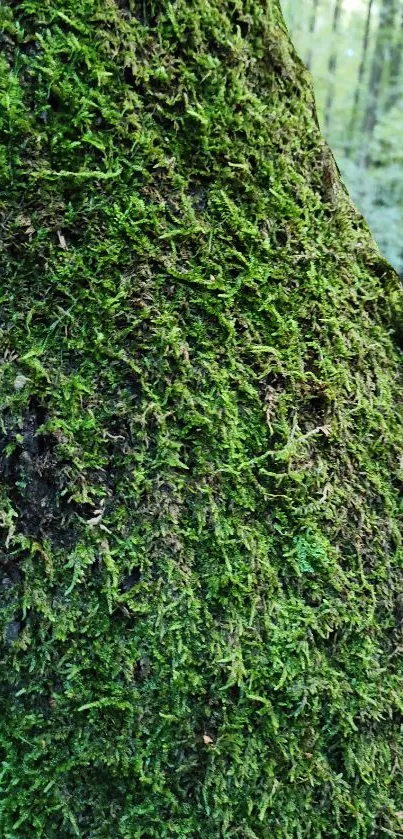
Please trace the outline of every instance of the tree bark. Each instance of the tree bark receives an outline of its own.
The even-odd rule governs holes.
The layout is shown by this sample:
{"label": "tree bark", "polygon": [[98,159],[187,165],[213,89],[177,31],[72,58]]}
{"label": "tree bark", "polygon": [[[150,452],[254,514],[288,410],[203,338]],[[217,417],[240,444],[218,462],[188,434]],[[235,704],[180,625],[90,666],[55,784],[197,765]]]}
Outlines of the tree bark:
{"label": "tree bark", "polygon": [[318,129],[310,76],[291,45],[275,0],[96,0],[17,3],[5,0],[1,65],[0,186],[2,273],[0,300],[1,379],[0,504],[0,740],[2,757],[0,831],[3,837],[188,839],[382,836],[400,830],[402,582],[401,572],[403,400],[400,282],[379,253],[341,184],[335,162]]}

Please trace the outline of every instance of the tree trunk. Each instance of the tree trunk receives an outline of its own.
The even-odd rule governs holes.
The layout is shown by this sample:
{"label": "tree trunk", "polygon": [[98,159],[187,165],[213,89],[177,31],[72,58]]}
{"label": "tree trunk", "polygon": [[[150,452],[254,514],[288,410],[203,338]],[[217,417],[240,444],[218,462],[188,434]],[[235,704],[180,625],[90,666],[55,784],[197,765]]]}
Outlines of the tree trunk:
{"label": "tree trunk", "polygon": [[311,15],[309,23],[310,44],[306,62],[307,68],[311,71],[313,52],[313,41],[316,28],[318,10],[319,6],[319,0],[312,0],[312,6]]}
{"label": "tree trunk", "polygon": [[371,142],[380,111],[381,89],[387,54],[390,46],[396,12],[395,0],[382,0],[379,22],[370,75],[366,110],[364,116],[362,127],[363,139],[361,159],[368,168],[371,161]]}
{"label": "tree trunk", "polygon": [[354,138],[359,115],[361,92],[367,64],[367,59],[373,4],[373,0],[368,0],[367,11],[361,57],[356,88],[355,89],[353,105],[350,123],[348,133],[349,141],[346,145],[345,151],[347,158],[350,154],[352,145],[354,142]]}
{"label": "tree trunk", "polygon": [[3,837],[141,837],[149,839],[244,837],[267,839],[375,836],[400,830],[402,582],[401,569],[403,406],[401,335],[393,333],[401,312],[400,282],[381,257],[340,183],[335,162],[319,134],[308,74],[290,44],[275,0],[141,0],[6,3],[2,59],[1,186],[3,275],[1,303],[2,379],[0,611],[2,621],[0,739],[3,762],[0,832]]}
{"label": "tree trunk", "polygon": [[335,82],[335,77],[337,65],[338,41],[338,37],[339,27],[342,9],[342,0],[335,0],[335,2],[332,29],[333,41],[332,47],[329,58],[328,69],[328,90],[325,107],[325,116],[324,118],[326,131],[330,130],[329,129],[334,98]]}
{"label": "tree trunk", "polygon": [[389,94],[386,103],[386,110],[390,110],[395,106],[402,94],[403,87],[402,72],[403,48],[403,7],[401,10],[401,17],[399,30],[397,36],[392,45],[390,59]]}

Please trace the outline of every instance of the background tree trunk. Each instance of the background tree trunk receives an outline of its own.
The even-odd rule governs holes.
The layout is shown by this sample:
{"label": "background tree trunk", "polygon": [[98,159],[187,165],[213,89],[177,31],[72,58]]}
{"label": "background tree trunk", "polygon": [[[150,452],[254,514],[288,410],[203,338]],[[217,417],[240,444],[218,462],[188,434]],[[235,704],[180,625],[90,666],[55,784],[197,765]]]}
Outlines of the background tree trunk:
{"label": "background tree trunk", "polygon": [[181,839],[379,836],[400,831],[402,743],[401,721],[403,380],[400,282],[381,257],[340,182],[336,165],[319,132],[309,75],[291,45],[275,0],[141,0],[5,3],[2,7],[0,198],[3,273],[1,296],[0,596],[1,642],[0,715],[1,781],[0,836],[17,838]]}
{"label": "background tree trunk", "polygon": [[314,36],[316,27],[318,10],[319,6],[319,0],[312,0],[312,4],[311,15],[309,25],[309,33],[312,40],[311,41],[306,61],[307,69],[311,70],[312,59],[313,53],[313,43],[312,43]]}
{"label": "background tree trunk", "polygon": [[403,51],[403,5],[400,11],[400,26],[397,35],[393,40],[390,52],[390,66],[389,91],[386,102],[386,110],[393,108],[403,93],[402,73]]}
{"label": "background tree trunk", "polygon": [[396,13],[396,5],[395,0],[382,0],[377,34],[368,85],[367,104],[362,125],[363,141],[361,158],[365,166],[369,166],[371,156],[371,143],[376,123],[380,112],[381,88],[382,77],[385,70],[387,53],[391,42]]}
{"label": "background tree trunk", "polygon": [[328,71],[328,93],[325,108],[325,129],[329,129],[334,98],[335,80],[335,76],[337,65],[337,59],[338,43],[337,39],[342,11],[342,0],[335,0],[332,30],[333,34],[333,41],[331,51],[329,56]]}
{"label": "background tree trunk", "polygon": [[348,133],[349,140],[345,148],[346,155],[349,156],[353,145],[356,128],[359,117],[360,103],[361,92],[367,64],[367,58],[369,41],[371,26],[371,21],[373,5],[373,0],[368,0],[367,12],[365,24],[361,58],[360,62],[357,82],[354,95],[353,105]]}

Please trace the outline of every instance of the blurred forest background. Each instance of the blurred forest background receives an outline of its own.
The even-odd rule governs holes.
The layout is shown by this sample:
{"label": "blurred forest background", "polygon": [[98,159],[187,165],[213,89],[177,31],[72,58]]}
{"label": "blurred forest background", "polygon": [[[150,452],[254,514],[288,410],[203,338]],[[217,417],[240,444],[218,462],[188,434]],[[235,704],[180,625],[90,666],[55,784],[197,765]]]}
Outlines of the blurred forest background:
{"label": "blurred forest background", "polygon": [[283,12],[297,50],[312,73],[321,126],[336,158],[345,183],[356,204],[363,213],[381,250],[403,277],[403,0],[282,0]]}

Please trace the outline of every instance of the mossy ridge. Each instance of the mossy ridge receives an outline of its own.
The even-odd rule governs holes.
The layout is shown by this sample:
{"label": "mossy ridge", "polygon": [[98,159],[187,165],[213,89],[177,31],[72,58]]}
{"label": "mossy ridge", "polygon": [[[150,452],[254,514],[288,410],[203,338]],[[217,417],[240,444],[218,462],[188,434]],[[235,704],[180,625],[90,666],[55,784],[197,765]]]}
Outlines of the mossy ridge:
{"label": "mossy ridge", "polygon": [[368,837],[399,830],[401,794],[401,487],[402,477],[401,354],[393,330],[401,303],[394,275],[378,256],[364,226],[338,184],[333,162],[318,133],[307,75],[291,49],[276,3],[245,2],[40,2],[3,3],[1,154],[4,286],[1,299],[3,439],[2,450],[2,703],[1,746],[4,758],[0,823],[3,837],[259,837]]}

